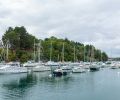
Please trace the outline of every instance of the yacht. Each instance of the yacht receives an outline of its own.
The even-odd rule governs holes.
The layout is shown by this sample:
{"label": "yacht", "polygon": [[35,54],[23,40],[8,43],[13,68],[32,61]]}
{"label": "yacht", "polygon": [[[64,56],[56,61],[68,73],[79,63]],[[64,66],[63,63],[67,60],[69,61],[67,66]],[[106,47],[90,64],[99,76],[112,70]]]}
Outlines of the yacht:
{"label": "yacht", "polygon": [[[54,70],[52,73],[52,75],[58,77],[63,76],[63,70],[61,68]],[[65,73],[64,72],[64,74],[65,74]]]}
{"label": "yacht", "polygon": [[69,75],[72,71],[71,67],[67,66],[62,66],[52,71],[53,76],[56,76],[57,77]]}
{"label": "yacht", "polygon": [[23,64],[23,66],[28,68],[29,69],[34,72],[41,72],[46,71],[50,71],[50,67],[49,66],[45,66],[42,62],[34,62],[28,61],[27,63]]}
{"label": "yacht", "polygon": [[111,69],[118,69],[119,67],[120,66],[116,63],[112,63],[110,66]]}
{"label": "yacht", "polygon": [[101,68],[100,67],[98,64],[94,63],[93,62],[90,66],[90,71],[97,71]]}
{"label": "yacht", "polygon": [[50,71],[52,69],[48,66],[46,66],[39,64],[37,66],[33,67],[33,72],[39,72]]}
{"label": "yacht", "polygon": [[74,67],[72,70],[73,73],[84,73],[85,71],[85,69],[79,66],[80,67]]}
{"label": "yacht", "polygon": [[10,62],[0,67],[0,74],[4,74],[17,73],[27,73],[27,68],[25,67],[20,66],[20,63],[18,62]]}

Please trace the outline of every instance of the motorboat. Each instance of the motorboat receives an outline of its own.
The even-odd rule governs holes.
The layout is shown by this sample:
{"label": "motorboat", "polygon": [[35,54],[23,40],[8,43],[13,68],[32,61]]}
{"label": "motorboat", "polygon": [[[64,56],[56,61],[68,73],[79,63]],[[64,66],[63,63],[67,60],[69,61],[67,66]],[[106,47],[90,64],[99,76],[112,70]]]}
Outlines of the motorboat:
{"label": "motorboat", "polygon": [[54,76],[58,77],[63,76],[63,70],[61,69],[57,69],[53,71],[52,74]]}
{"label": "motorboat", "polygon": [[53,76],[56,76],[57,77],[69,75],[72,71],[71,67],[67,66],[62,66],[52,71]]}

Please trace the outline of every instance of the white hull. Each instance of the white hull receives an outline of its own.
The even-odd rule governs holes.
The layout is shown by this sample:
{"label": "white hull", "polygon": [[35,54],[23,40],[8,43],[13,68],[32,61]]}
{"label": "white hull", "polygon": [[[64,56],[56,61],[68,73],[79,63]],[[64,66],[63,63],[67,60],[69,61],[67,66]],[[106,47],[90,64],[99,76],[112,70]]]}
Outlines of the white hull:
{"label": "white hull", "polygon": [[73,68],[72,71],[74,73],[84,73],[85,71],[86,70],[80,67],[75,67],[77,68]]}
{"label": "white hull", "polygon": [[11,69],[7,68],[9,69],[0,69],[0,74],[9,74],[12,73],[10,74],[15,73],[27,73],[27,68],[21,68]]}
{"label": "white hull", "polygon": [[33,67],[33,72],[39,72],[50,71],[51,70],[50,67],[44,66],[35,66],[37,67]]}

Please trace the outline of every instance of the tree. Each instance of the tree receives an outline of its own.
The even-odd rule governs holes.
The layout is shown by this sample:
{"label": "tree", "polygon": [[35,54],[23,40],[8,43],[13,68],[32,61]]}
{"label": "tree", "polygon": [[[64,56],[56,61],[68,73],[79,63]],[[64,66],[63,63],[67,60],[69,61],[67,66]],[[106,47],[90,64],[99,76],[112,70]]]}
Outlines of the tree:
{"label": "tree", "polygon": [[[49,38],[45,38],[44,40],[40,40],[41,42],[42,48],[41,56],[42,60],[46,61],[50,60],[50,55],[51,41],[52,43],[52,60],[55,61],[61,61],[62,59],[62,54],[63,42],[64,44],[64,55],[65,61],[74,61],[74,46],[75,48],[75,60],[78,61],[90,61],[91,57],[95,60],[93,61],[100,61],[102,56],[102,60],[105,61],[109,58],[108,57],[106,53],[104,51],[101,55],[101,50],[97,49],[92,45],[85,45],[79,42],[71,41],[66,38],[64,39],[59,39],[53,36]],[[9,60],[14,61],[14,60],[18,60],[22,62],[24,62],[28,60],[33,59],[34,47],[34,40],[37,44],[39,41],[39,39],[38,39],[34,36],[28,33],[24,26],[20,26],[22,27],[14,27],[16,28],[9,27],[8,29],[2,37],[3,42],[4,42],[5,45],[8,40],[10,44],[10,51],[11,51],[10,55]],[[38,50],[36,49],[35,49],[36,51]],[[94,52],[94,57],[93,55]]]}
{"label": "tree", "polygon": [[25,28],[23,26],[21,27],[17,27],[13,28],[9,27],[5,34],[3,35],[2,39],[5,45],[6,41],[10,40],[9,41],[11,46],[11,49],[23,49],[24,50],[33,49],[34,41],[34,40],[38,41],[38,39],[34,36],[33,36],[27,32]]}

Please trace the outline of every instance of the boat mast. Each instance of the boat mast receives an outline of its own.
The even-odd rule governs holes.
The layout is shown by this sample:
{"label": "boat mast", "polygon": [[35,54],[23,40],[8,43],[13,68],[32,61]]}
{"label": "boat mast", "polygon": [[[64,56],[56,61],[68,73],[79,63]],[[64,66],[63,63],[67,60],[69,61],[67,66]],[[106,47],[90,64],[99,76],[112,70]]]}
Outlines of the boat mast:
{"label": "boat mast", "polygon": [[52,59],[52,40],[51,42],[50,53],[50,62]]}
{"label": "boat mast", "polygon": [[35,51],[35,38],[34,40],[34,62],[36,58]]}
{"label": "boat mast", "polygon": [[75,49],[75,45],[74,48],[74,64],[76,60],[76,57],[75,52],[76,54]]}
{"label": "boat mast", "polygon": [[91,44],[89,49],[90,57],[90,63],[92,63],[92,48]]}
{"label": "boat mast", "polygon": [[92,60],[90,61],[94,62],[94,47],[92,45],[91,56]]}
{"label": "boat mast", "polygon": [[40,63],[41,57],[41,39],[40,42],[38,44],[38,60]]}
{"label": "boat mast", "polygon": [[58,61],[59,63],[59,58],[60,58],[58,53]]}
{"label": "boat mast", "polygon": [[85,49],[85,45],[84,48],[84,63],[85,61],[85,54],[86,50]]}
{"label": "boat mast", "polygon": [[7,41],[6,48],[7,46],[6,57],[7,62],[8,61],[9,49],[9,41]]}
{"label": "boat mast", "polygon": [[101,63],[102,61],[102,51],[100,52],[101,54]]}
{"label": "boat mast", "polygon": [[64,44],[63,42],[62,54],[62,61],[64,64]]}

